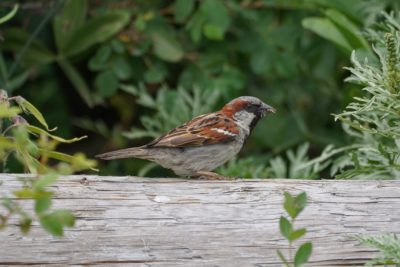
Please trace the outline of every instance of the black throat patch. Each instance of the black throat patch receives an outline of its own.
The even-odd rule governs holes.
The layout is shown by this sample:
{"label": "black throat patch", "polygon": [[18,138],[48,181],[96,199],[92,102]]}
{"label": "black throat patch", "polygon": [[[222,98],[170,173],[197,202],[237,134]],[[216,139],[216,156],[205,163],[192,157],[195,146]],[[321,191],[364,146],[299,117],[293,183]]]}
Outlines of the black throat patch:
{"label": "black throat patch", "polygon": [[250,130],[251,133],[253,129],[254,129],[258,122],[261,118],[261,114],[258,112],[259,113],[254,113],[255,117],[254,118],[251,122],[249,126]]}
{"label": "black throat patch", "polygon": [[254,114],[254,117],[249,126],[250,130],[251,133],[253,129],[254,129],[258,122],[262,117],[262,115],[260,111],[259,107],[258,107],[254,105],[251,105],[247,107],[246,106],[245,110],[250,113]]}

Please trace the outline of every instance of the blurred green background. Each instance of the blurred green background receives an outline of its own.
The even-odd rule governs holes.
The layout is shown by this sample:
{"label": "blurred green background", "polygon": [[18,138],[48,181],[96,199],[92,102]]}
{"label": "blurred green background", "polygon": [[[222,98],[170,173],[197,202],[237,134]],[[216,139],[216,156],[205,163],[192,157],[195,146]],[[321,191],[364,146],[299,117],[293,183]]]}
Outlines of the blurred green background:
{"label": "blurred green background", "polygon": [[[181,0],[169,1],[147,0],[115,1],[99,0],[13,1],[1,0],[0,5],[0,17],[8,13],[16,3],[20,4],[17,15],[0,27],[0,88],[6,89],[9,95],[22,95],[42,111],[50,125],[58,127],[57,134],[64,137],[88,135],[88,139],[64,148],[66,152],[83,151],[89,156],[115,149],[144,144],[160,134],[199,114],[219,109],[226,102],[240,95],[255,95],[279,111],[260,122],[239,157],[220,170],[225,174],[249,177],[269,177],[268,166],[271,159],[281,155],[287,160],[289,149],[297,149],[297,155],[306,158],[318,155],[328,145],[343,146],[350,142],[331,114],[341,112],[353,97],[361,94],[360,87],[343,81],[350,74],[342,67],[350,65],[350,55],[353,50],[373,61],[374,57],[369,42],[361,33],[380,20],[381,12],[400,11],[400,1],[394,0],[214,0]],[[129,159],[102,163],[100,174],[164,176],[174,176],[170,172],[145,161]],[[10,167],[12,171],[18,171],[18,167]]]}

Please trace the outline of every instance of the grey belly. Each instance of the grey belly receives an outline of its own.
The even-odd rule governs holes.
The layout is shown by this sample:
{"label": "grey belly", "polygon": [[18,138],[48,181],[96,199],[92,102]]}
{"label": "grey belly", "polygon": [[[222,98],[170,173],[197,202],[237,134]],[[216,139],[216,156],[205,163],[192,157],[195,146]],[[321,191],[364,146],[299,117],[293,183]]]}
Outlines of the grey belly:
{"label": "grey belly", "polygon": [[233,145],[223,144],[218,144],[214,145],[210,145],[202,147],[188,148],[181,149],[178,153],[178,149],[158,148],[159,152],[157,158],[151,159],[162,166],[173,170],[176,174],[184,176],[189,176],[199,171],[211,171],[220,166],[233,157],[240,151],[242,144]]}

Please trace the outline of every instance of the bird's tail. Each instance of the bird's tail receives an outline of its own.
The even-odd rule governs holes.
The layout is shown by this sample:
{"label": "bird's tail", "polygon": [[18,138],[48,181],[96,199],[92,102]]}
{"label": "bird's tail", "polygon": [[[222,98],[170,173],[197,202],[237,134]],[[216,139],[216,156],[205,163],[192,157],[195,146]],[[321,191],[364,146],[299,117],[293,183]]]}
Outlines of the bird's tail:
{"label": "bird's tail", "polygon": [[147,150],[140,147],[132,147],[134,148],[130,148],[113,151],[97,155],[94,157],[99,158],[105,160],[128,158],[133,157],[146,159],[149,155]]}

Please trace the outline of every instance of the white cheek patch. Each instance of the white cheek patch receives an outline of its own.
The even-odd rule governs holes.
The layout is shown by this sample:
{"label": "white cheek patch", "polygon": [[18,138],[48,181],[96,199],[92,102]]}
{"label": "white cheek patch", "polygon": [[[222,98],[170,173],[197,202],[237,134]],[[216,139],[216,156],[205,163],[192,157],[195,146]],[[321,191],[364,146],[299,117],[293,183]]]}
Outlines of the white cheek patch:
{"label": "white cheek patch", "polygon": [[210,129],[219,133],[221,133],[228,136],[236,136],[236,134],[230,132],[222,129],[216,128],[214,128]]}
{"label": "white cheek patch", "polygon": [[237,122],[237,123],[243,127],[243,128],[248,129],[250,125],[255,117],[256,116],[252,113],[245,111],[240,111],[234,114],[234,118]]}

